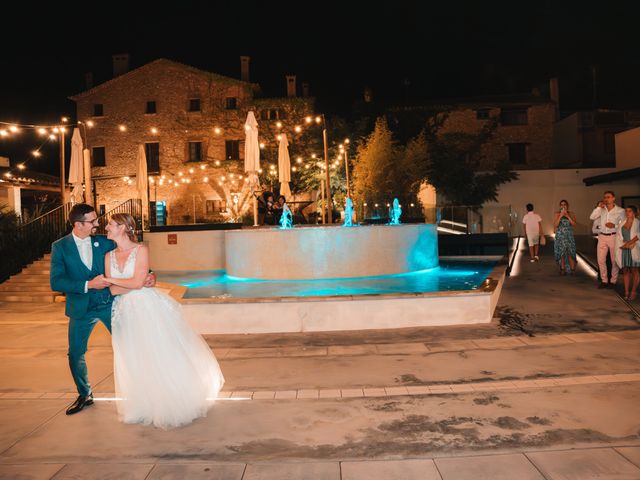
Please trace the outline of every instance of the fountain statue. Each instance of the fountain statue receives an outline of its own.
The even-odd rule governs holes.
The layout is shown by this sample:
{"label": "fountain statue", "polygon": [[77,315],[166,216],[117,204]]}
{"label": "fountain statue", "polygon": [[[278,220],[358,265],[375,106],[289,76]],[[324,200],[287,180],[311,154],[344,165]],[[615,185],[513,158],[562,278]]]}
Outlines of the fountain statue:
{"label": "fountain statue", "polygon": [[347,198],[346,201],[345,209],[344,222],[343,226],[349,227],[353,226],[353,203],[351,199],[352,198]]}
{"label": "fountain statue", "polygon": [[282,214],[280,220],[280,229],[290,229],[293,227],[292,218],[292,213],[287,203],[284,203],[283,207],[282,208]]}
{"label": "fountain statue", "polygon": [[402,222],[400,222],[400,218],[402,211],[397,198],[393,199],[393,204],[390,210],[390,212],[389,219],[390,217],[389,224],[392,225],[398,225]]}

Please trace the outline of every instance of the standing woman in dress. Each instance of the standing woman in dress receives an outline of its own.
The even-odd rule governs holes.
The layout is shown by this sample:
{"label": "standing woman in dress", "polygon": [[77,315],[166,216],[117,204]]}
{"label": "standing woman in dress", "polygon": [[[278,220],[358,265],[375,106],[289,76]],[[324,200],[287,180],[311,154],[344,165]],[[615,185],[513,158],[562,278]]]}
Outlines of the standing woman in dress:
{"label": "standing woman in dress", "polygon": [[640,280],[640,221],[636,218],[637,214],[637,207],[633,206],[628,206],[625,210],[626,217],[618,226],[616,236],[615,260],[619,267],[623,271],[623,275],[625,294],[625,300],[634,300],[637,296],[637,291]]}
{"label": "standing woman in dress", "polygon": [[574,213],[569,210],[569,206],[567,200],[560,200],[560,210],[555,214],[554,223],[555,231],[554,256],[560,267],[560,274],[562,275],[575,273],[576,264],[576,246],[573,232],[573,228],[576,224],[576,218]]}

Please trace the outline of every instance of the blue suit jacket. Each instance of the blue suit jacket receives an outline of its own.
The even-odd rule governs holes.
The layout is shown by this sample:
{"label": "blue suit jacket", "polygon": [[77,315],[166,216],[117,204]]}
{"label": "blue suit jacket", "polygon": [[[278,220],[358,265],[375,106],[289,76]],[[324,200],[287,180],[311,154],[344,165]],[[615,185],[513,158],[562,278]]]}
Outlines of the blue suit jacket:
{"label": "blue suit jacket", "polygon": [[90,305],[108,305],[113,299],[108,288],[101,290],[88,289],[88,293],[84,293],[85,283],[96,276],[104,273],[104,264],[105,254],[115,248],[115,243],[103,236],[91,236],[92,248],[92,267],[90,271],[83,263],[72,235],[71,233],[53,243],[52,248],[50,282],[53,291],[64,292],[66,296],[66,303],[65,314],[70,317],[75,318],[83,317],[89,311]]}

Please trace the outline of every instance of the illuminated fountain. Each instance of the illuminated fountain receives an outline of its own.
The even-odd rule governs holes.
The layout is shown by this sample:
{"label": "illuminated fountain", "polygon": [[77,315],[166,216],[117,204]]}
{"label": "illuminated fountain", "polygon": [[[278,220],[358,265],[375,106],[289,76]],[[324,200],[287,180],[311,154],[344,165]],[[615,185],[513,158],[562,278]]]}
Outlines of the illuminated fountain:
{"label": "illuminated fountain", "polygon": [[282,210],[282,214],[279,222],[280,224],[280,229],[289,229],[293,228],[292,213],[286,202],[284,204]]}
{"label": "illuminated fountain", "polygon": [[348,227],[354,226],[353,225],[353,214],[354,212],[352,199],[347,197],[345,207],[344,221],[343,226]]}
{"label": "illuminated fountain", "polygon": [[[268,227],[208,232],[190,232],[195,258],[189,265],[198,264],[198,270],[165,272],[158,268],[160,281],[182,284],[171,292],[182,304],[187,319],[202,333],[256,333],[380,329],[491,322],[504,277],[505,266],[497,263],[500,257],[470,261],[439,259],[437,224],[400,224],[401,208],[396,198],[390,211],[389,225],[372,225],[347,228],[340,226],[292,226],[291,210],[285,205],[279,228]],[[166,239],[151,243],[152,254],[160,263]],[[347,198],[344,226],[352,226],[353,203]],[[180,257],[174,264],[185,265],[186,258]]]}
{"label": "illuminated fountain", "polygon": [[389,225],[400,225],[400,218],[402,211],[397,198],[394,198],[392,206],[390,210],[389,221]]}

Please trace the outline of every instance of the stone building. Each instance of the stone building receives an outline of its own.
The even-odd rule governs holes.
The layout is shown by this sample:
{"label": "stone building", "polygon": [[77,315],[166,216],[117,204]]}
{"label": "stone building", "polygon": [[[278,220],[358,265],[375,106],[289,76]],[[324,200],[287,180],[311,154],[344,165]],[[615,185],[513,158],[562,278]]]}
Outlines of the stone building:
{"label": "stone building", "polygon": [[537,90],[530,94],[499,95],[438,101],[416,106],[399,106],[389,109],[390,125],[407,123],[417,127],[409,133],[414,136],[423,125],[427,118],[437,114],[443,116],[444,122],[439,130],[439,134],[456,132],[477,133],[493,118],[497,125],[493,135],[483,147],[482,151],[488,169],[500,161],[508,160],[515,170],[549,168],[553,167],[552,147],[554,127],[558,114],[557,83],[552,80],[550,86],[550,96],[541,95]]}
{"label": "stone building", "polygon": [[553,153],[556,166],[567,168],[585,168],[622,167],[622,165],[618,165],[616,151],[616,135],[640,126],[640,110],[633,110],[598,109],[574,112],[566,116],[556,123],[554,131]]}
{"label": "stone building", "polygon": [[[265,149],[265,157],[277,145],[276,134],[286,131],[290,143],[303,150],[303,136],[294,130],[314,109],[314,98],[296,96],[296,76],[287,76],[287,98],[261,98],[260,85],[249,82],[249,57],[241,57],[241,79],[230,78],[165,59],[158,59],[129,72],[127,56],[114,56],[114,78],[70,98],[77,103],[77,118],[81,125],[86,148],[91,150],[94,201],[99,212],[107,212],[122,202],[137,196],[135,176],[139,146],[143,144],[147,162],[152,224],[156,212],[165,219],[157,217],[158,223],[171,224],[239,220],[251,206],[251,195],[244,173],[244,125],[248,111],[253,110],[259,123],[259,135]],[[261,161],[273,162],[273,158],[266,158]]]}

